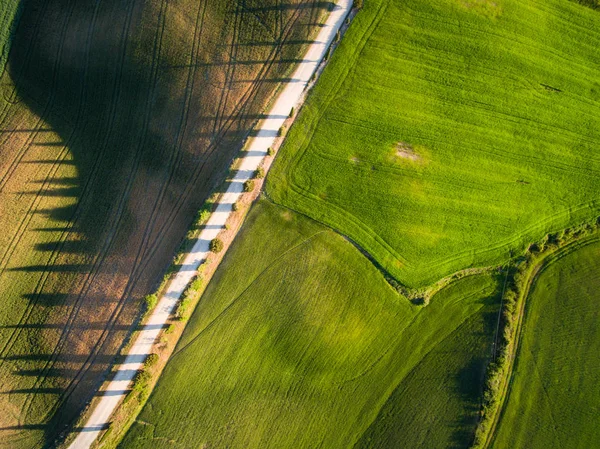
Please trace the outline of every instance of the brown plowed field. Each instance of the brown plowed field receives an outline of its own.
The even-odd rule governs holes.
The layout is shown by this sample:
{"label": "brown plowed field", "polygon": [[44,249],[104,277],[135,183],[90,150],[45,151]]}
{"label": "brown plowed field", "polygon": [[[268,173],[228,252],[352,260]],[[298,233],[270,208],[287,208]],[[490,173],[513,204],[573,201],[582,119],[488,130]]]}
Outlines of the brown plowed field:
{"label": "brown plowed field", "polygon": [[0,352],[0,448],[28,448],[50,446],[92,397],[137,317],[141,298],[152,290],[171,260],[197,210],[226,173],[231,162],[277,86],[289,75],[293,65],[326,13],[330,3],[313,0],[149,0],[24,0],[23,12],[13,40],[8,64],[0,82]]}

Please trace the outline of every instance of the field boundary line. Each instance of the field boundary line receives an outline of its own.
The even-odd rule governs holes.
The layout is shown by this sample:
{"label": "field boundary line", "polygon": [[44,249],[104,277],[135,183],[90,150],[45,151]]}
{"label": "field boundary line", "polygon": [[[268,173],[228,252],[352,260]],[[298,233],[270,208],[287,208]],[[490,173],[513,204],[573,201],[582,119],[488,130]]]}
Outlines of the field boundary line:
{"label": "field boundary line", "polygon": [[86,423],[74,431],[77,435],[68,448],[75,449],[87,449],[95,442],[102,432],[109,427],[112,414],[129,393],[129,388],[137,373],[143,368],[146,357],[151,354],[156,341],[176,308],[185,290],[197,274],[197,270],[210,254],[210,242],[217,237],[226,226],[227,220],[233,211],[233,207],[244,192],[244,184],[252,178],[278,137],[292,110],[300,105],[307,87],[318,70],[344,21],[352,8],[352,0],[340,0],[329,14],[316,39],[308,48],[306,53],[265,118],[261,123],[245,154],[242,157],[241,163],[227,190],[219,199],[216,207],[178,271],[129,350],[124,362],[118,366],[112,379],[108,384]]}
{"label": "field boundary line", "polygon": [[[470,447],[474,449],[489,449],[495,440],[497,427],[502,418],[507,400],[509,399],[514,371],[518,362],[518,358],[521,347],[520,342],[524,331],[523,324],[528,305],[528,297],[535,287],[539,277],[549,266],[572,252],[600,241],[598,230],[594,230],[592,234],[587,236],[575,236],[573,240],[569,241],[562,245],[550,250],[548,254],[541,254],[531,262],[521,262],[526,264],[531,263],[526,269],[524,283],[518,294],[514,326],[515,330],[511,340],[504,343],[506,353],[507,365],[499,381],[497,403],[492,410],[488,429],[483,430],[480,440]],[[515,274],[513,273],[512,277],[514,282]]]}

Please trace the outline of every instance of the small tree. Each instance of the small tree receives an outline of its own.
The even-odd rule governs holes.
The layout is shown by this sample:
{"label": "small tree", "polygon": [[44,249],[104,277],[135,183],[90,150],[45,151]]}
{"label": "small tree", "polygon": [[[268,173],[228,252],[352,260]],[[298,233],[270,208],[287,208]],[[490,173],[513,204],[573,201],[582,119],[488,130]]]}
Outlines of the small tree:
{"label": "small tree", "polygon": [[159,355],[156,353],[153,353],[149,354],[144,363],[144,367],[146,368],[154,366],[158,361],[159,359]]}
{"label": "small tree", "polygon": [[222,251],[224,247],[222,240],[218,238],[214,238],[210,243],[210,251],[215,252],[213,253],[218,253]]}
{"label": "small tree", "polygon": [[251,180],[247,180],[244,184],[244,192],[251,192],[254,190],[254,186],[255,186],[254,180],[250,179]]}
{"label": "small tree", "polygon": [[198,291],[202,288],[203,277],[199,275],[194,278],[194,279],[190,284],[190,288],[194,291]]}
{"label": "small tree", "polygon": [[204,206],[198,213],[197,218],[197,220],[196,220],[198,224],[204,224],[209,219],[210,215],[210,211],[208,207]]}
{"label": "small tree", "polygon": [[294,108],[293,106],[290,111],[289,117],[293,117],[295,109]]}
{"label": "small tree", "polygon": [[155,294],[149,294],[144,298],[145,308],[146,306],[146,311],[150,311],[153,310],[156,305],[158,301],[157,295]]}
{"label": "small tree", "polygon": [[139,391],[145,389],[150,381],[151,379],[151,375],[147,371],[143,370],[137,372],[133,379],[134,385],[134,389]]}

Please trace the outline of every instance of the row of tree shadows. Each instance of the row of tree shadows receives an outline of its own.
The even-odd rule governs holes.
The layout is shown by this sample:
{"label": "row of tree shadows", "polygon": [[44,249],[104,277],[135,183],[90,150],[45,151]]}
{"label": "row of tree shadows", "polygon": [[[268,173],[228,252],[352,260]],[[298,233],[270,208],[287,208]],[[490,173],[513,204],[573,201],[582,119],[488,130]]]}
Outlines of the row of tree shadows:
{"label": "row of tree shadows", "polygon": [[[333,2],[303,0],[282,2],[271,0],[231,1],[225,18],[235,27],[224,31],[235,36],[251,17],[273,26],[268,40],[213,43],[212,60],[191,58],[190,64],[174,64],[165,56],[170,49],[159,47],[170,7],[168,1],[144,2],[140,0],[22,0],[20,19],[12,40],[7,73],[14,87],[2,82],[2,95],[17,107],[26,107],[43,119],[42,127],[20,127],[9,124],[0,128],[0,139],[21,134],[31,135],[30,145],[48,152],[48,157],[21,160],[17,169],[74,167],[76,175],[35,179],[18,193],[22,198],[63,199],[69,205],[35,209],[34,214],[49,223],[47,227],[38,225],[28,230],[57,239],[33,242],[34,251],[55,262],[6,267],[2,276],[40,275],[36,287],[21,296],[33,307],[60,314],[66,306],[70,314],[59,320],[40,319],[0,325],[0,334],[22,340],[27,336],[63,333],[57,350],[22,354],[8,350],[1,354],[0,363],[12,366],[13,388],[0,391],[0,401],[55,396],[50,415],[44,419],[21,416],[18,423],[0,428],[0,439],[8,443],[15,433],[33,442],[32,447],[52,447],[94,395],[113,364],[122,361],[119,352],[138,315],[139,299],[151,291],[164,272],[198,210],[216,186],[228,187],[221,182],[245,138],[254,135],[254,124],[263,118],[262,105],[275,84],[295,81],[286,76],[289,66],[302,60],[285,56],[310,41],[310,35],[324,10],[332,8]],[[43,288],[56,279],[67,279],[74,287],[59,292]],[[72,351],[80,339],[100,342],[91,353]],[[236,86],[249,84],[243,103],[233,97]],[[156,8],[154,26],[149,26],[141,20],[149,8]],[[102,284],[112,274],[126,280],[116,288]],[[13,158],[20,149],[2,146],[0,157]],[[265,68],[252,78],[238,74],[251,67]],[[264,58],[246,58],[246,53],[255,56],[261,46],[275,50],[260,53]],[[65,146],[70,157],[58,160],[53,156]],[[55,141],[43,141],[50,131],[60,137]],[[205,87],[214,79],[220,79],[218,88]]]}

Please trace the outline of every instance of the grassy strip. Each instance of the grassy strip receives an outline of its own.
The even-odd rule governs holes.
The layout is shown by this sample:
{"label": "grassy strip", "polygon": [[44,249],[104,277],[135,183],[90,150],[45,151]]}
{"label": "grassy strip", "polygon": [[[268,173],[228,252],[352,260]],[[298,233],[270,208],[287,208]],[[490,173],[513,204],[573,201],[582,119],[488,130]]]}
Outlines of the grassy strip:
{"label": "grassy strip", "polygon": [[496,345],[495,360],[490,365],[488,369],[481,419],[476,434],[473,449],[483,449],[489,447],[503,407],[513,372],[527,298],[536,277],[546,265],[567,252],[571,251],[592,240],[598,239],[600,227],[600,218],[587,223],[567,229],[560,233],[548,234],[542,241],[530,245],[525,255],[516,259],[515,264],[509,264],[503,300],[502,313],[497,332],[499,341]]}

